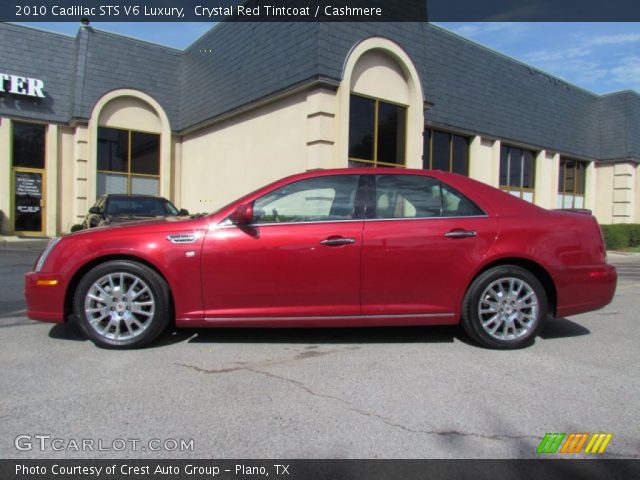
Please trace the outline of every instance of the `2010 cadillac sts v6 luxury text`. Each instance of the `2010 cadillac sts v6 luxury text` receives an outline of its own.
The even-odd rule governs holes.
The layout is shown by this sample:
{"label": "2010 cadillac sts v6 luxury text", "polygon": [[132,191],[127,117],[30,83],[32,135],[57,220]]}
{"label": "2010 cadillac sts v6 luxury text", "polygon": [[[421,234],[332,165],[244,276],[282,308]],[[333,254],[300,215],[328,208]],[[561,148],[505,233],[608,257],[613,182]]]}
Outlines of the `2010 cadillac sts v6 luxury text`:
{"label": "2010 cadillac sts v6 luxury text", "polygon": [[178,327],[267,326],[318,327],[461,324],[471,337],[487,347],[514,348],[529,344],[548,317],[564,317],[600,308],[611,302],[616,286],[616,270],[607,264],[602,235],[594,217],[585,213],[545,210],[469,178],[444,172],[380,169],[347,169],[308,172],[286,178],[248,195],[210,215],[191,219],[171,219],[93,229],[51,240],[31,272],[26,274],[27,315],[33,319],[52,322],[76,321],[84,335],[103,347],[138,347],[153,341],[173,320]]}

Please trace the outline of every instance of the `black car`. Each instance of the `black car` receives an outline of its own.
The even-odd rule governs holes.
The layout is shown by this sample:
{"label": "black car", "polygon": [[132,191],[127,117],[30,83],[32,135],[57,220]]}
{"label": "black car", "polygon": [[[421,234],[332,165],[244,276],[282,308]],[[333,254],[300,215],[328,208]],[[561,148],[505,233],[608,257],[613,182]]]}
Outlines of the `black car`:
{"label": "black car", "polygon": [[83,228],[90,228],[119,223],[128,222],[156,217],[179,216],[185,216],[190,214],[186,209],[179,209],[173,205],[170,201],[163,197],[144,195],[104,194],[98,198],[95,204],[90,209],[82,225]]}

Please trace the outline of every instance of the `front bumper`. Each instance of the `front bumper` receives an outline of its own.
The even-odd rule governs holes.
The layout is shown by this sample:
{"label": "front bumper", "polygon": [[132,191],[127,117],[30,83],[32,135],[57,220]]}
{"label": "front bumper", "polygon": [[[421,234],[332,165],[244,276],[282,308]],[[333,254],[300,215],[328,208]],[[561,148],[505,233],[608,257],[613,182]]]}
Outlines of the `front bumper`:
{"label": "front bumper", "polygon": [[55,274],[48,274],[32,272],[25,273],[25,290],[24,292],[27,306],[26,313],[30,319],[47,322],[58,323],[62,323],[65,321],[64,308],[64,301],[66,286],[61,275]]}

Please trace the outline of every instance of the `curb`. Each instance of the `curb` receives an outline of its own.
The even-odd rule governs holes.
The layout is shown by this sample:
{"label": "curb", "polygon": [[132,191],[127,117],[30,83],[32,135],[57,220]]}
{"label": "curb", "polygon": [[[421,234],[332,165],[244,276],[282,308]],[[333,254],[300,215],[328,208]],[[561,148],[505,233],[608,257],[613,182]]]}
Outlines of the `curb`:
{"label": "curb", "polygon": [[7,243],[23,243],[42,242],[47,241],[51,238],[47,237],[30,237],[8,236],[0,236],[0,244]]}

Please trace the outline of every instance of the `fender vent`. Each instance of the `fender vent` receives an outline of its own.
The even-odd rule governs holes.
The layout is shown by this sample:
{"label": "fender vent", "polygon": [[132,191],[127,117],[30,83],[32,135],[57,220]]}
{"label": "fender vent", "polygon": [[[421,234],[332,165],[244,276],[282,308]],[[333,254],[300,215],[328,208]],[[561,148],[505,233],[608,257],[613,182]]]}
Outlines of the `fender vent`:
{"label": "fender vent", "polygon": [[175,244],[184,244],[195,243],[198,237],[197,233],[192,233],[188,234],[177,234],[169,235],[165,238],[169,241]]}

